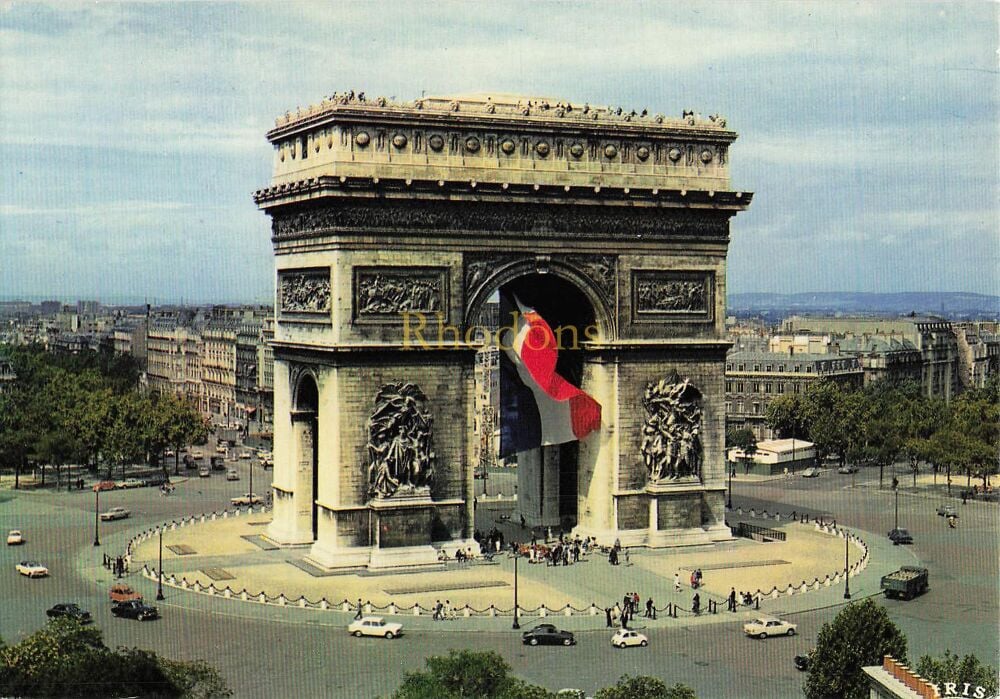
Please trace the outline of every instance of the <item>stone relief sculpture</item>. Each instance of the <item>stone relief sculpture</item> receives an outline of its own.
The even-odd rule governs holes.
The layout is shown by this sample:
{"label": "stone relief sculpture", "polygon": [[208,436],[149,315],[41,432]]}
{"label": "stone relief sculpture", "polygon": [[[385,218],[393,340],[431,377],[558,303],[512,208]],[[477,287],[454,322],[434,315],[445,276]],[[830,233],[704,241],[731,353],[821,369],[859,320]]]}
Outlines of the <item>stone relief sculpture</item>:
{"label": "stone relief sculpture", "polygon": [[594,282],[608,300],[613,300],[615,294],[616,276],[616,257],[611,255],[567,255],[566,260],[578,268]]}
{"label": "stone relief sculpture", "polygon": [[702,459],[700,391],[686,379],[681,380],[675,370],[670,376],[655,382],[650,382],[644,391],[643,404],[648,414],[642,430],[641,450],[651,483],[700,476]]}
{"label": "stone relief sculpture", "polygon": [[394,315],[405,311],[420,312],[436,312],[442,310],[444,295],[442,275],[412,272],[408,274],[365,271],[358,273],[356,284],[356,305],[358,315]]}
{"label": "stone relief sculpture", "polygon": [[642,313],[669,313],[706,312],[708,308],[708,297],[705,279],[686,279],[664,275],[657,277],[637,277],[635,281],[637,312]]}
{"label": "stone relief sculpture", "polygon": [[285,312],[322,313],[330,311],[330,282],[329,273],[325,270],[312,272],[284,272],[279,274],[280,302],[280,311]]}
{"label": "stone relief sculpture", "polygon": [[431,446],[431,418],[426,407],[427,398],[416,384],[399,382],[382,386],[375,398],[375,406],[368,420],[368,457],[369,497],[388,498],[400,492],[412,492],[429,489],[433,474],[434,453]]}

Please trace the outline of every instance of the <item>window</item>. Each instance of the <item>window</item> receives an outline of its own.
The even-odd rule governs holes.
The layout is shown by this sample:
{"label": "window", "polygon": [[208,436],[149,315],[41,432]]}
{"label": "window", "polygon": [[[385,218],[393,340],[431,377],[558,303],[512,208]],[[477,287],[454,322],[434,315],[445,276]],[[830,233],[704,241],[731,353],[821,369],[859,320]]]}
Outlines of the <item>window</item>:
{"label": "window", "polygon": [[731,392],[733,387],[733,382],[731,381],[726,381],[725,384],[725,388],[726,392]]}
{"label": "window", "polygon": [[732,412],[732,403],[728,401],[726,402],[725,403],[725,410],[728,415]]}
{"label": "window", "polygon": [[799,373],[801,368],[799,365],[795,365],[794,367],[794,371],[795,373]]}
{"label": "window", "polygon": [[754,402],[753,405],[753,409],[752,411],[753,415],[759,415],[760,413],[760,405],[758,402]]}
{"label": "window", "polygon": [[754,364],[753,369],[753,371],[758,372],[760,371],[760,365],[758,364]]}
{"label": "window", "polygon": [[764,392],[769,395],[772,391],[772,383],[768,382],[766,382],[764,388]]}
{"label": "window", "polygon": [[767,372],[771,372],[772,370],[772,365],[766,365],[766,370]]}
{"label": "window", "polygon": [[753,384],[753,392],[756,393],[760,393],[761,389],[761,385],[758,381]]}
{"label": "window", "polygon": [[744,371],[745,369],[745,365],[743,364],[739,364],[738,366],[738,370],[740,371]]}
{"label": "window", "polygon": [[777,383],[777,392],[782,395],[785,391],[785,385],[781,383]]}
{"label": "window", "polygon": [[808,373],[813,373],[813,367],[814,366],[810,365],[806,367],[807,374]]}
{"label": "window", "polygon": [[778,372],[784,372],[785,368],[783,364],[779,364],[778,367]]}
{"label": "window", "polygon": [[744,383],[742,382],[738,382],[737,385],[737,392],[741,393],[744,392]]}
{"label": "window", "polygon": [[732,365],[731,363],[727,363],[726,365],[726,369],[727,371],[731,371],[732,369]]}

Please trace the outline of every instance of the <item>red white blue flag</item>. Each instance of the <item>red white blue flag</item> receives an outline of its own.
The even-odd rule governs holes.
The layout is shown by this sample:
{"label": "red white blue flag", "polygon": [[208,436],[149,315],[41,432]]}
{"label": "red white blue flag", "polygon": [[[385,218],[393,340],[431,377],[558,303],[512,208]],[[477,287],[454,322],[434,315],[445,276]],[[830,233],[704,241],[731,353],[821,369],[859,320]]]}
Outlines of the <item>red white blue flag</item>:
{"label": "red white blue flag", "polygon": [[558,353],[557,339],[548,324],[534,309],[525,307],[515,298],[513,303],[501,293],[501,323],[512,321],[500,338],[500,393],[501,415],[500,455],[505,456],[547,445],[554,445],[581,440],[601,426],[601,406],[591,397],[556,372]]}

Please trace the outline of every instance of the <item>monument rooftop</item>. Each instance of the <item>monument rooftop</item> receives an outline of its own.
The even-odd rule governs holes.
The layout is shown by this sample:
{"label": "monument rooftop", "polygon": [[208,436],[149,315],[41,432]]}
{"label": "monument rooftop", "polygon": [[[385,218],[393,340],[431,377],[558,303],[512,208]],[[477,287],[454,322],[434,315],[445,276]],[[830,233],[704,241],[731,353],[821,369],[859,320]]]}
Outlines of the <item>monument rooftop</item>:
{"label": "monument rooftop", "polygon": [[353,92],[335,94],[316,104],[282,115],[267,135],[275,150],[272,185],[255,193],[255,200],[263,207],[323,195],[317,190],[359,188],[369,185],[446,188],[456,185],[483,194],[491,191],[490,185],[503,186],[505,195],[516,194],[521,186],[563,194],[571,191],[611,189],[669,197],[671,192],[694,195],[687,203],[704,200],[715,208],[746,208],[750,194],[729,192],[728,147],[737,137],[719,114],[704,118],[690,110],[675,118],[644,110],[576,103],[549,97],[487,93],[420,97],[407,103]]}

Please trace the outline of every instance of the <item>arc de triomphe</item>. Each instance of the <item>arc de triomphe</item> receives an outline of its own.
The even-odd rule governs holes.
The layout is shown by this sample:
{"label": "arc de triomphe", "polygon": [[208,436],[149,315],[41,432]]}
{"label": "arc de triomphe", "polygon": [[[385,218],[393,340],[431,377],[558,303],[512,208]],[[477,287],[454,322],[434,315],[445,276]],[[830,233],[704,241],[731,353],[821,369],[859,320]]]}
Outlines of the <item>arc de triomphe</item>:
{"label": "arc de triomphe", "polygon": [[473,375],[476,347],[466,333],[499,288],[518,288],[587,330],[574,347],[576,382],[602,405],[602,425],[550,467],[572,470],[569,493],[577,532],[607,542],[656,547],[705,543],[730,537],[724,522],[724,439],[725,281],[730,217],[749,206],[752,194],[731,189],[727,155],[736,135],[721,117],[690,114],[675,118],[538,99],[501,96],[441,97],[398,103],[347,93],[280,117],[267,137],[275,149],[272,185],[255,193],[255,201],[271,218],[276,274],[274,357],[274,513],[266,535],[281,545],[310,546],[310,560],[326,568],[389,567],[436,562],[436,548],[473,545]]}

